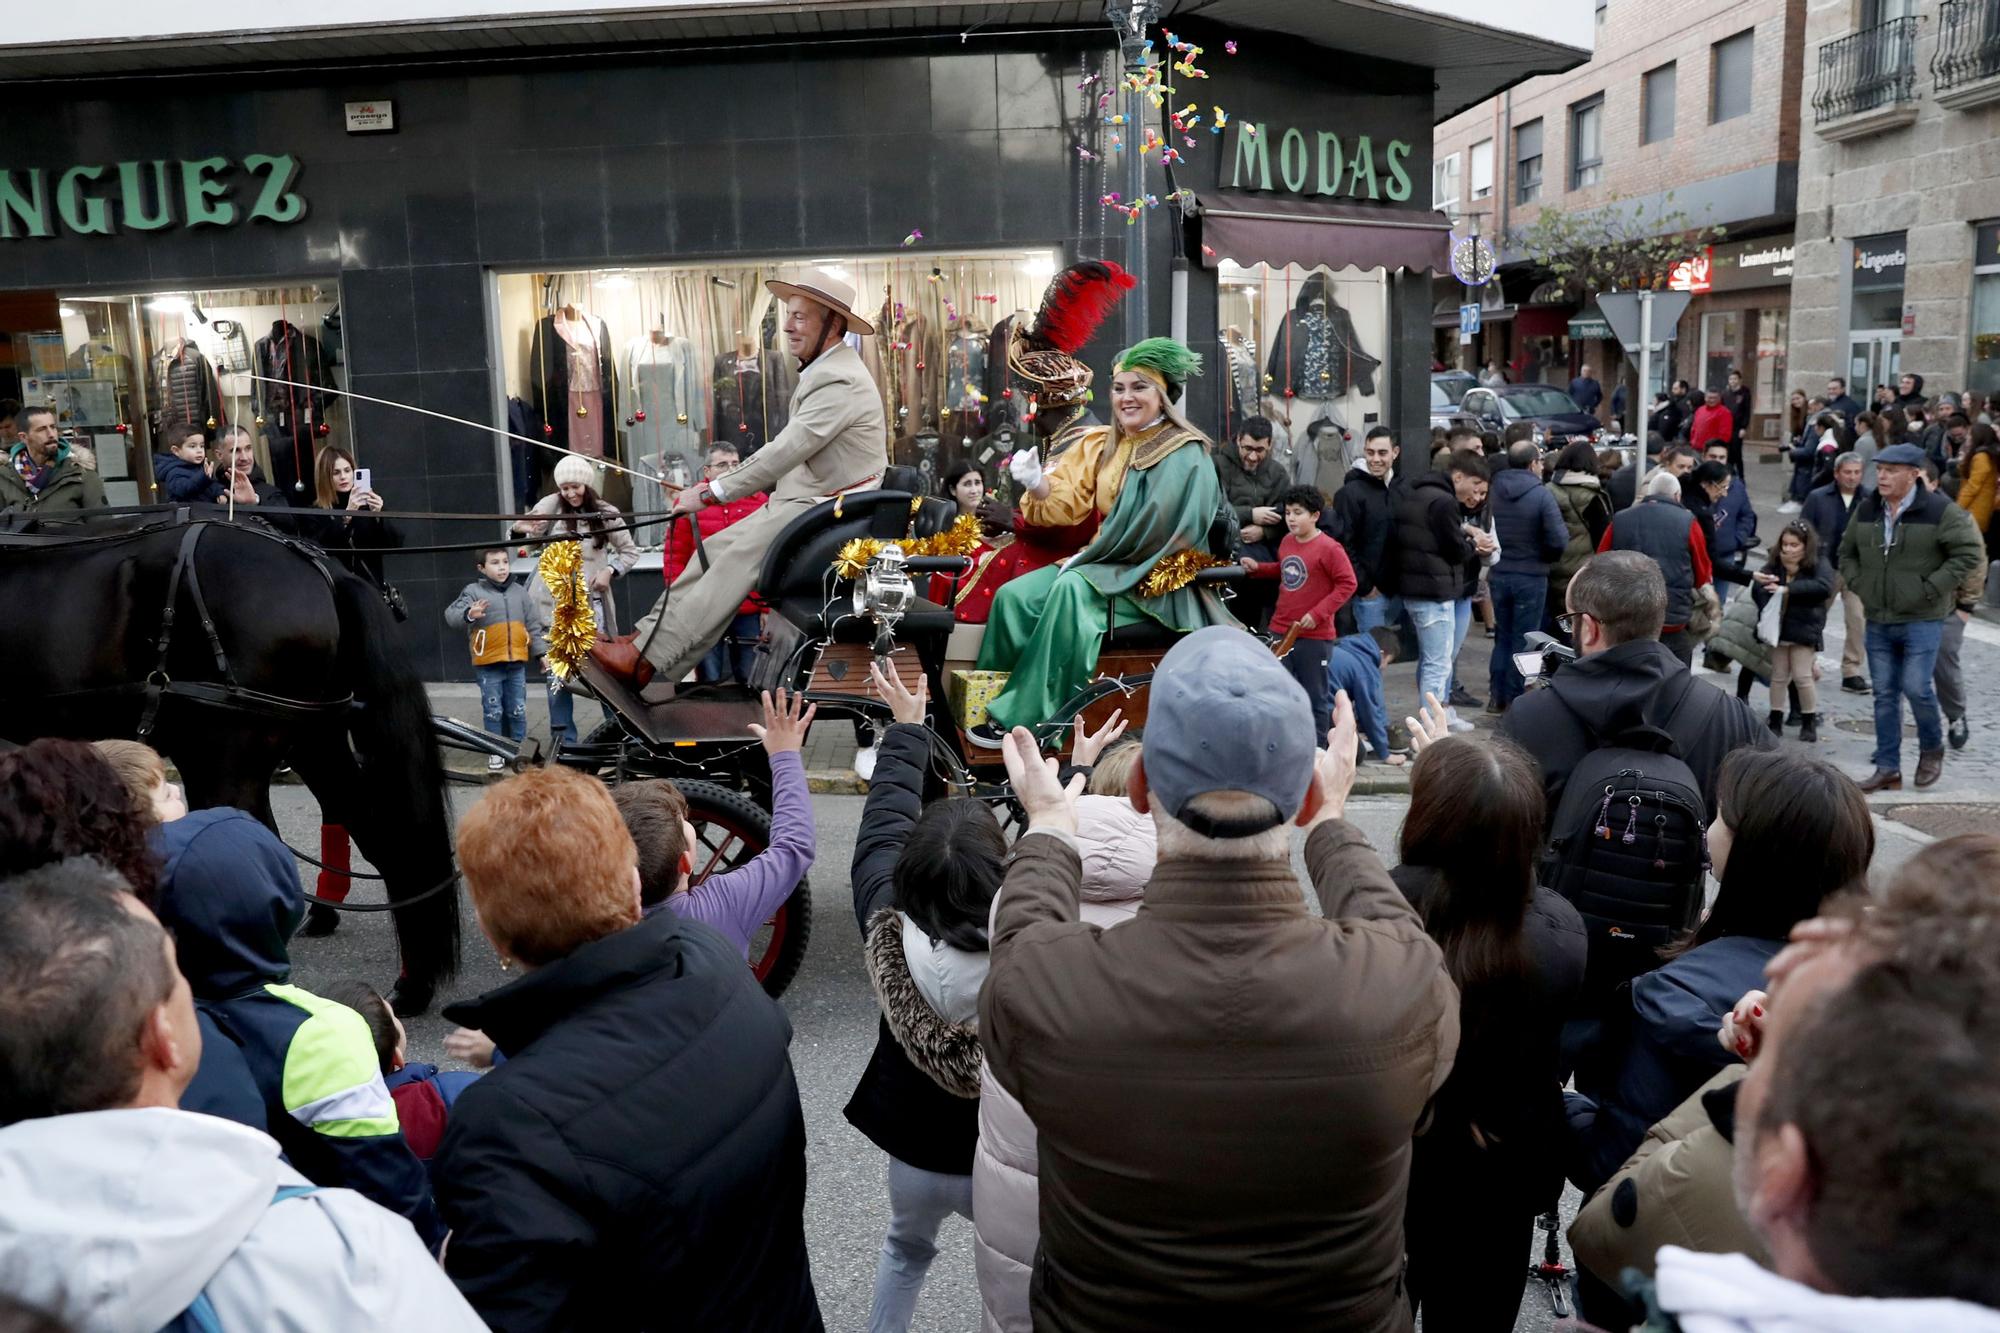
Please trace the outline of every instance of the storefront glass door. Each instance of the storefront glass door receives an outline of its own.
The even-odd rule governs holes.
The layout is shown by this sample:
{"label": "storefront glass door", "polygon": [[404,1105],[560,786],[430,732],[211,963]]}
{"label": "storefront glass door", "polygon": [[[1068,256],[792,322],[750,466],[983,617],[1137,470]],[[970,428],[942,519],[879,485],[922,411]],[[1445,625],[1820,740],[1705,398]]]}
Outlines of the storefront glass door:
{"label": "storefront glass door", "polygon": [[1851,337],[1848,374],[1851,392],[1866,402],[1870,402],[1873,390],[1878,384],[1894,387],[1900,374],[1900,334],[1892,332],[1857,333]]}

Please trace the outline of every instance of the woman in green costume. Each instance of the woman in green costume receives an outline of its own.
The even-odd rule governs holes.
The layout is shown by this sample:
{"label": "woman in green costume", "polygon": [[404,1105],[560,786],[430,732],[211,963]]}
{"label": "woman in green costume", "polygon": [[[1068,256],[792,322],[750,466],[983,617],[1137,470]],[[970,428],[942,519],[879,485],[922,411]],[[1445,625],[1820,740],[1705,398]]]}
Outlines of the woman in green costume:
{"label": "woman in green costume", "polygon": [[988,721],[967,733],[975,743],[996,749],[1011,726],[1040,727],[1089,682],[1095,671],[1100,644],[1114,613],[1120,625],[1146,617],[1178,633],[1235,622],[1214,587],[1167,579],[1182,586],[1149,597],[1140,588],[1161,561],[1182,552],[1203,551],[1224,497],[1206,438],[1189,424],[1177,406],[1189,376],[1200,372],[1200,357],[1177,340],[1156,337],[1140,343],[1118,357],[1110,389],[1113,418],[1102,453],[1099,484],[1116,484],[1118,496],[1089,545],[1066,561],[1011,580],[996,594],[977,669],[1010,672],[1007,684],[988,706]]}

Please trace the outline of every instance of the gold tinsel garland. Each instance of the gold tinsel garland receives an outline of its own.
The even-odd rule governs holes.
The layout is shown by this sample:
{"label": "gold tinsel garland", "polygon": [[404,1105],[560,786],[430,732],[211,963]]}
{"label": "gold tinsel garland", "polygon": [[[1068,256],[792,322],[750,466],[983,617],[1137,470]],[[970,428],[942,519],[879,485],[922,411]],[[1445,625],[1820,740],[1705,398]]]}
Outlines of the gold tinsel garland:
{"label": "gold tinsel garland", "polygon": [[857,538],[843,545],[833,561],[833,569],[841,578],[858,579],[870,563],[886,545],[896,544],[908,557],[971,556],[981,541],[981,528],[974,515],[962,514],[946,529],[931,537],[902,540],[892,543],[877,538]]}
{"label": "gold tinsel garland", "polygon": [[1230,563],[1201,550],[1189,548],[1169,554],[1157,562],[1139,585],[1139,594],[1144,597],[1160,597],[1189,585],[1201,570]]}
{"label": "gold tinsel garland", "polygon": [[593,602],[584,580],[581,544],[575,540],[549,544],[544,549],[538,564],[538,573],[550,592],[553,603],[552,622],[548,633],[549,657],[553,673],[566,680],[591,650],[597,631]]}

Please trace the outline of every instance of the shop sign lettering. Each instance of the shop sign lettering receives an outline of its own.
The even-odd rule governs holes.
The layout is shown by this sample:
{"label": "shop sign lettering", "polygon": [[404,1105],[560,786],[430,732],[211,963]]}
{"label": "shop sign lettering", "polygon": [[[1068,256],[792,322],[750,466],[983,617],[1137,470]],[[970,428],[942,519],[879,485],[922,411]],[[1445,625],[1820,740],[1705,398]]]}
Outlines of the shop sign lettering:
{"label": "shop sign lettering", "polygon": [[1712,288],[1713,258],[1711,249],[1705,247],[1699,253],[1677,262],[1669,271],[1668,286],[1671,291],[1695,293],[1709,292]]}
{"label": "shop sign lettering", "polygon": [[1379,150],[1370,135],[1359,135],[1344,141],[1336,132],[1237,121],[1235,154],[1219,156],[1221,189],[1283,192],[1305,196],[1326,196],[1405,202],[1411,195],[1411,181],[1407,168],[1412,144],[1399,139],[1386,141]]}
{"label": "shop sign lettering", "polygon": [[43,168],[0,168],[0,240],[53,237],[59,230],[78,235],[112,235],[120,231],[157,232],[176,227],[231,226],[248,219],[288,225],[306,216],[307,201],[292,189],[302,167],[295,156],[256,153],[234,161],[222,156],[185,160],[147,159],[72,166],[60,172]]}
{"label": "shop sign lettering", "polygon": [[1902,232],[1889,235],[1856,239],[1854,243],[1853,269],[1878,278],[1901,280],[1906,262]]}

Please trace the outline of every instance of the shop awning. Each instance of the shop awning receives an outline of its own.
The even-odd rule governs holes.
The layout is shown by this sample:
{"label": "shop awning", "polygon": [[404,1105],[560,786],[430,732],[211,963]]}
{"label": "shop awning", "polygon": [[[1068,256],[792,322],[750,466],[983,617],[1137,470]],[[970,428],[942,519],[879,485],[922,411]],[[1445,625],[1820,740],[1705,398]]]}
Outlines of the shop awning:
{"label": "shop awning", "polygon": [[1225,259],[1247,266],[1262,263],[1280,267],[1290,263],[1309,267],[1448,271],[1450,224],[1440,213],[1260,196],[1246,202],[1236,195],[1225,204],[1204,202],[1200,210],[1203,264],[1215,268]]}
{"label": "shop awning", "polygon": [[1598,307],[1593,304],[1568,322],[1568,336],[1573,340],[1611,340],[1615,336],[1609,324]]}

